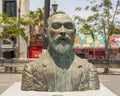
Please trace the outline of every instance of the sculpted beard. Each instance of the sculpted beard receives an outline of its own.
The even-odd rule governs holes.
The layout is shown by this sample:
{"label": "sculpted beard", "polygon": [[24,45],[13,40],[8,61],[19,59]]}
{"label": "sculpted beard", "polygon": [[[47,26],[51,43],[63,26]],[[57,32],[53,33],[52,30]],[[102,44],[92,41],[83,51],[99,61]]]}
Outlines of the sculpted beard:
{"label": "sculpted beard", "polygon": [[57,37],[51,42],[54,47],[54,49],[58,52],[62,53],[66,53],[71,47],[72,45],[72,41],[70,37],[68,36],[65,37],[59,36]]}

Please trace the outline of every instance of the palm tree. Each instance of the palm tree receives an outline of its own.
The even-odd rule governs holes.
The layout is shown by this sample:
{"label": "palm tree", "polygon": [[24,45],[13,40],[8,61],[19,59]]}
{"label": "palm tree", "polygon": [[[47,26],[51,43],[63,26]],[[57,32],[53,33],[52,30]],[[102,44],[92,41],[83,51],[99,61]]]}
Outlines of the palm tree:
{"label": "palm tree", "polygon": [[31,38],[29,39],[35,39],[35,35],[34,37],[35,31],[35,26],[38,25],[38,20],[36,20],[36,17],[35,12],[31,11],[30,12],[30,13],[28,17],[29,17],[30,29],[30,36]]}
{"label": "palm tree", "polygon": [[[43,29],[44,25],[43,27],[44,23],[44,14],[43,9],[39,8],[38,7],[37,11],[30,11],[30,13],[28,17],[29,17],[30,31],[30,35],[31,39],[30,37],[31,40],[29,40],[35,43],[36,41],[36,35],[39,34],[43,34]],[[39,30],[36,30],[36,26],[38,29]],[[37,33],[35,32],[38,31]]]}
{"label": "palm tree", "polygon": [[[40,27],[43,28],[44,22],[44,14],[43,9],[39,8],[38,7],[37,11],[30,11],[30,15],[28,16],[30,21],[30,33],[32,36],[33,32],[35,33],[34,30],[35,32],[35,28],[36,26],[40,28]],[[40,32],[39,31],[39,33],[40,33]]]}
{"label": "palm tree", "polygon": [[[43,31],[44,23],[44,10],[40,8],[38,8],[36,12],[37,16],[38,16],[39,24],[39,33],[43,33],[44,29]],[[41,31],[43,32],[40,32]]]}

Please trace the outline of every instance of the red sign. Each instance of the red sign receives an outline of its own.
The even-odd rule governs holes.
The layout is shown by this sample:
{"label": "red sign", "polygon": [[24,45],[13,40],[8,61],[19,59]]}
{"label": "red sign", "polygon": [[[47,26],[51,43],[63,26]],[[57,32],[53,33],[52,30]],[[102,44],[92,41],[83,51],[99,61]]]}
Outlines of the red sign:
{"label": "red sign", "polygon": [[39,58],[41,56],[42,52],[42,46],[31,46],[29,50],[29,58]]}

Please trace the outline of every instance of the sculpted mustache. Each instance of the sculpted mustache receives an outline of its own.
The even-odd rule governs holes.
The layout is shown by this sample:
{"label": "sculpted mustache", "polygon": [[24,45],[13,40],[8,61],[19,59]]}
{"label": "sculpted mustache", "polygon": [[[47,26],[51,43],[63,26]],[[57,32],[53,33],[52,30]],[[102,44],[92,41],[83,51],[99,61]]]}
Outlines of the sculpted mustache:
{"label": "sculpted mustache", "polygon": [[54,40],[58,42],[62,41],[66,42],[70,42],[71,39],[67,37],[59,37]]}
{"label": "sculpted mustache", "polygon": [[55,38],[55,41],[59,41],[57,40],[62,41],[70,41],[72,39],[67,35],[64,37],[63,37],[59,35]]}

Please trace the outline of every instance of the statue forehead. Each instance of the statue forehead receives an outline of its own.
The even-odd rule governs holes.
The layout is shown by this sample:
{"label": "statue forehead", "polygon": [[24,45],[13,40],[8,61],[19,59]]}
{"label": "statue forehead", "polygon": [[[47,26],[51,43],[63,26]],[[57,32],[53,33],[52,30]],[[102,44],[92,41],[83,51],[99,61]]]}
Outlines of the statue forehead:
{"label": "statue forehead", "polygon": [[49,23],[56,22],[72,22],[73,23],[72,19],[66,14],[56,14],[54,15],[50,17],[49,17],[48,21]]}

